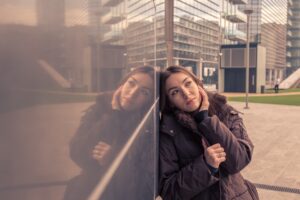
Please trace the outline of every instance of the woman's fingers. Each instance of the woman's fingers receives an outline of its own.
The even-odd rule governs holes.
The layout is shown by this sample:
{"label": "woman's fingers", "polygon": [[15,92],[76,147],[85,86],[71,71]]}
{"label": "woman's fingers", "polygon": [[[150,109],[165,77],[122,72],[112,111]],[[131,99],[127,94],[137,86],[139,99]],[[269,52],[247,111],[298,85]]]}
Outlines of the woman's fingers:
{"label": "woman's fingers", "polygon": [[215,144],[210,146],[207,148],[213,149],[220,148],[222,146],[218,143]]}
{"label": "woman's fingers", "polygon": [[110,148],[110,144],[109,146],[108,144],[103,142],[100,142],[93,148],[100,151],[103,150],[105,150]]}
{"label": "woman's fingers", "polygon": [[224,162],[226,159],[226,154],[223,147],[221,147],[221,145],[217,143],[217,144],[212,145],[206,149],[205,153],[205,157],[208,164],[216,168],[218,168],[221,162]]}
{"label": "woman's fingers", "polygon": [[103,156],[102,155],[94,154],[92,156],[93,159],[98,160],[102,158]]}
{"label": "woman's fingers", "polygon": [[219,164],[225,161],[226,161],[226,157],[221,157],[223,158],[219,158]]}
{"label": "woman's fingers", "polygon": [[202,99],[202,103],[201,106],[200,111],[203,110],[207,110],[209,107],[209,102],[207,94],[203,88],[199,86],[198,85],[200,95]]}
{"label": "woman's fingers", "polygon": [[226,157],[226,153],[224,152],[220,153],[213,154],[217,157],[215,158],[219,158]]}
{"label": "woman's fingers", "polygon": [[92,157],[97,160],[99,160],[103,158],[108,152],[110,150],[111,146],[106,143],[105,143],[101,141],[94,147],[94,149],[92,151]]}
{"label": "woman's fingers", "polygon": [[220,153],[224,152],[224,148],[220,147],[221,148],[217,148],[212,151],[215,153]]}

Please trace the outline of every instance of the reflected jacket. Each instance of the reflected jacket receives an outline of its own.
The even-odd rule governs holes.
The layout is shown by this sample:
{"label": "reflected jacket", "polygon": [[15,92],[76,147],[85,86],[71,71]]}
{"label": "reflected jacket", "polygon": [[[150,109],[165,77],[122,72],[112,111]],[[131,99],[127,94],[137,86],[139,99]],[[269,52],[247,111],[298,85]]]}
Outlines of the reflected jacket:
{"label": "reflected jacket", "polygon": [[[196,120],[196,131],[192,131],[188,126],[184,126],[173,113],[163,114],[160,129],[160,148],[159,153],[160,159],[160,194],[164,200],[215,200],[219,199],[226,200],[251,200],[252,198],[248,190],[244,180],[240,172],[251,160],[253,149],[253,145],[248,136],[241,117],[237,111],[227,104],[224,104],[222,109],[227,113],[225,117],[216,115],[205,117],[201,122]],[[224,149],[226,153],[226,161],[220,164],[217,174],[212,173],[205,160],[204,153],[205,148],[218,142]]]}
{"label": "reflected jacket", "polygon": [[[136,127],[142,117],[136,113],[129,113],[122,110],[114,110],[111,105],[113,93],[111,92],[105,92],[98,96],[95,104],[88,108],[84,116],[82,117],[80,126],[70,142],[70,157],[81,169],[81,173],[77,176],[71,179],[67,186],[64,198],[64,200],[83,200],[87,198],[101,179],[105,173]],[[134,197],[140,195],[136,192],[129,192],[132,191],[136,191],[135,188],[146,187],[141,183],[139,187],[137,186],[139,179],[135,174],[137,174],[137,170],[133,166],[139,166],[135,162],[139,163],[142,155],[136,148],[146,146],[143,144],[141,145],[136,143],[123,161],[119,171],[114,175],[113,179],[110,183],[111,187],[118,188],[119,192],[117,192],[108,187],[108,191],[104,195],[104,199],[111,200],[136,198]],[[92,150],[99,141],[103,141],[111,146],[111,148],[105,163],[101,165],[94,159],[92,157]],[[134,152],[138,152],[139,157],[135,156]],[[131,182],[128,183],[128,176],[130,176]],[[131,172],[135,169],[135,173]]]}

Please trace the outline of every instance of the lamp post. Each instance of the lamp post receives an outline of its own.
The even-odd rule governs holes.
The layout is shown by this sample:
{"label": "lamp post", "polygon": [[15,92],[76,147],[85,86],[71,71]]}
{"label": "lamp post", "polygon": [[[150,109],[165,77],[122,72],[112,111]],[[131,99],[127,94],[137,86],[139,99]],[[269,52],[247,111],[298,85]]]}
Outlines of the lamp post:
{"label": "lamp post", "polygon": [[248,102],[249,85],[249,64],[250,50],[249,52],[250,46],[249,44],[250,36],[249,30],[250,26],[250,16],[253,12],[253,10],[251,9],[245,9],[244,12],[247,16],[247,32],[246,49],[246,53],[245,57],[246,65],[246,80],[245,84],[246,86],[245,91],[246,95],[245,100],[245,109],[249,109]]}
{"label": "lamp post", "polygon": [[221,88],[222,83],[221,85],[221,83],[223,82],[223,77],[221,81],[221,79],[222,75],[221,77],[222,60],[222,57],[223,53],[221,51],[221,43],[220,45],[220,51],[218,57],[218,72],[217,70],[218,75],[217,90],[218,92],[222,92],[224,91],[222,86]]}
{"label": "lamp post", "polygon": [[203,68],[203,59],[201,56],[199,59],[199,69],[198,67],[199,71],[198,75],[200,80],[203,81],[203,72],[202,74]]}

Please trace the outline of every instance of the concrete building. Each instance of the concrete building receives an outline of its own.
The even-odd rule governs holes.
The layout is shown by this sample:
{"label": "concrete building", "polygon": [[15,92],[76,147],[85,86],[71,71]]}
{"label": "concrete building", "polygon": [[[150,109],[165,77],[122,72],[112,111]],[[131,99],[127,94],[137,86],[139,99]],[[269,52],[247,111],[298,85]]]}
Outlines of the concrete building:
{"label": "concrete building", "polygon": [[[220,76],[222,81],[219,82],[219,91],[226,92],[245,92],[246,82],[245,53],[246,44],[229,44],[227,45],[222,45],[221,49],[222,55],[220,73],[223,76]],[[264,92],[265,80],[266,79],[265,75],[266,57],[266,48],[261,45],[257,43],[251,43],[249,49],[250,47],[249,66],[249,92],[253,93],[257,93]]]}

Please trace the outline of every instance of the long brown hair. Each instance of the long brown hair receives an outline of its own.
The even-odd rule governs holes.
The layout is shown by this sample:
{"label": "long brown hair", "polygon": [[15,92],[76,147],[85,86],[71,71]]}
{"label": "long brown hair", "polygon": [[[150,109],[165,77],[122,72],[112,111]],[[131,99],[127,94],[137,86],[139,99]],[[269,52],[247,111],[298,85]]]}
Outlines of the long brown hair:
{"label": "long brown hair", "polygon": [[[183,73],[187,75],[198,85],[203,88],[203,84],[201,80],[198,78],[192,73],[185,68],[181,66],[169,66],[165,71],[161,72],[160,81],[160,109],[162,113],[169,113],[171,112],[175,109],[169,105],[171,105],[169,101],[168,96],[166,92],[166,81],[172,74],[179,73]],[[226,97],[217,93],[213,93],[205,91],[207,92],[210,104],[209,109],[209,115],[213,115],[215,114],[217,115],[224,114],[224,112],[228,112],[229,111],[224,111],[223,106],[223,105],[227,103]]]}
{"label": "long brown hair", "polygon": [[131,71],[126,74],[119,84],[119,86],[123,85],[130,77],[136,74],[142,73],[145,74],[149,75],[153,80],[155,79],[154,76],[156,75],[156,71],[155,68],[149,65],[150,66],[146,65],[148,66],[142,66],[133,68]]}
{"label": "long brown hair", "polygon": [[[144,106],[145,107],[141,108],[141,113],[145,113],[150,107],[154,101],[156,97],[155,96],[155,89],[158,84],[154,81],[159,80],[155,77],[158,77],[158,71],[153,67],[149,65],[145,66],[142,66],[134,68],[129,72],[125,75],[125,76],[120,82],[117,90],[116,91],[131,77],[136,74],[145,74],[149,76],[153,81],[153,85],[154,85],[152,93],[152,97],[149,100]],[[117,102],[119,97],[120,96],[116,96]]]}

